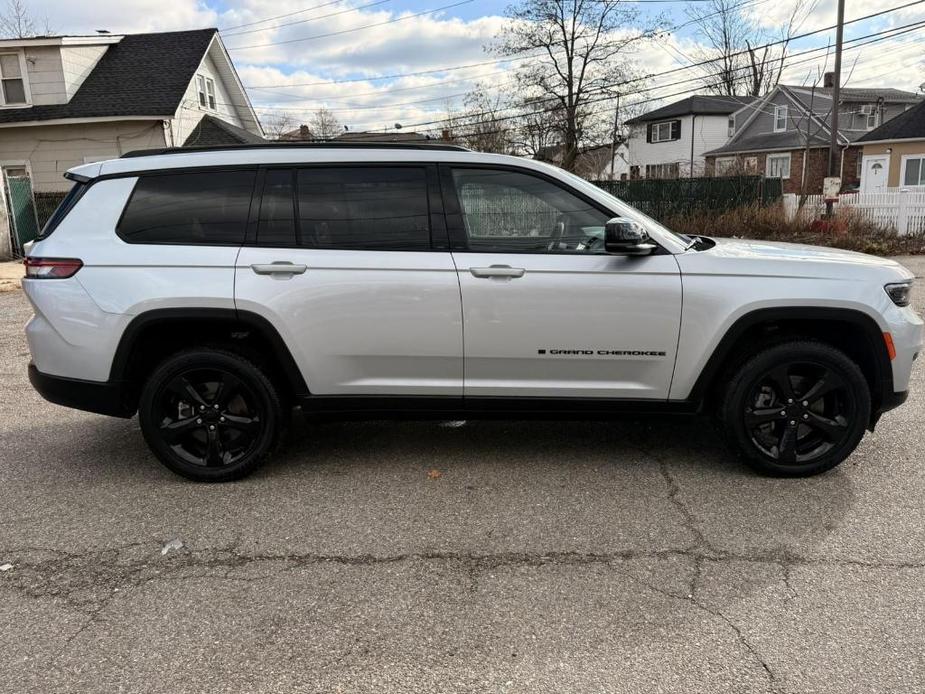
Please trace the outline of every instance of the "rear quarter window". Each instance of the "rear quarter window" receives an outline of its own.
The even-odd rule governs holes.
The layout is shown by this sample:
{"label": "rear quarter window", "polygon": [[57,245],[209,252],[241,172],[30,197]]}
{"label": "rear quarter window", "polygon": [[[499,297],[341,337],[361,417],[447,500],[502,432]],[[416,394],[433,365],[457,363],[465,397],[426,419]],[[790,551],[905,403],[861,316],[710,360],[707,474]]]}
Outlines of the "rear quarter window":
{"label": "rear quarter window", "polygon": [[118,235],[128,243],[149,244],[240,245],[244,242],[256,171],[207,171],[202,172],[160,174],[141,176],[135,186],[118,227]]}
{"label": "rear quarter window", "polygon": [[80,182],[75,182],[69,191],[61,201],[53,213],[48,219],[36,239],[38,241],[43,240],[49,236],[60,224],[66,217],[76,204],[87,188],[87,184]]}

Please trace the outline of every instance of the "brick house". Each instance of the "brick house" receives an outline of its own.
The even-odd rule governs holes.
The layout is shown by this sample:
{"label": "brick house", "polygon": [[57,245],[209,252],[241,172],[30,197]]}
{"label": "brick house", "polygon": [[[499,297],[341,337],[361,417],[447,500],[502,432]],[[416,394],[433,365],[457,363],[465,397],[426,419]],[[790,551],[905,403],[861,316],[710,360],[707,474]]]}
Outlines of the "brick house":
{"label": "brick house", "polygon": [[[815,88],[779,85],[762,99],[747,106],[738,114],[736,131],[726,144],[706,153],[706,176],[727,175],[735,173],[752,173],[782,178],[784,193],[820,194],[828,168],[828,150],[831,136],[832,92],[831,87]],[[840,146],[839,167],[843,189],[856,189],[860,182],[860,166],[859,147],[853,144],[862,136],[917,104],[922,97],[913,93],[889,88],[864,89],[843,88],[840,95],[838,142]]]}

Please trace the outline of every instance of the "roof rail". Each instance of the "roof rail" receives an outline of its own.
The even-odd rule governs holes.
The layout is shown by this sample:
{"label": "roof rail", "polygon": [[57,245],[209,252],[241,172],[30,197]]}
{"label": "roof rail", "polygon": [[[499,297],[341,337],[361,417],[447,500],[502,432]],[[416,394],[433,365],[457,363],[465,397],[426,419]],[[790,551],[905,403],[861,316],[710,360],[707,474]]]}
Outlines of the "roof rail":
{"label": "roof rail", "polygon": [[462,146],[435,142],[431,144],[427,142],[412,143],[390,142],[344,142],[340,141],[318,142],[297,142],[275,141],[263,143],[163,148],[136,150],[125,153],[119,158],[132,158],[149,156],[206,152],[233,151],[259,149],[284,149],[288,148],[305,149],[394,149],[456,151],[472,151]]}

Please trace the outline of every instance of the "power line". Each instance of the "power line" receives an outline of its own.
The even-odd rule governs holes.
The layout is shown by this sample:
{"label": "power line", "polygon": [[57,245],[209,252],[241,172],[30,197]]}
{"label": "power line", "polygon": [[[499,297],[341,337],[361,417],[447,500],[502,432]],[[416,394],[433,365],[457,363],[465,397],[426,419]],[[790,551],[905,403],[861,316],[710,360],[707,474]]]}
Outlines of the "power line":
{"label": "power line", "polygon": [[235,36],[272,30],[294,25],[308,23],[323,19],[341,15],[351,13],[392,2],[394,0],[377,0],[365,5],[358,6],[305,19],[295,20],[290,22],[252,29],[247,29],[243,31],[236,31],[231,33],[223,32],[224,37]]}
{"label": "power line", "polygon": [[292,16],[306,12],[338,4],[345,0],[332,0],[332,1],[299,10],[254,21],[233,26],[220,28],[219,31],[227,31],[263,23]]}
{"label": "power line", "polygon": [[[925,20],[870,33],[847,41],[846,43],[862,42],[845,50],[856,50],[868,45],[900,36],[925,27]],[[682,94],[697,90],[705,81],[701,75],[651,87],[638,89],[636,93],[650,93],[654,91],[687,84],[696,83],[697,86],[677,93]],[[447,95],[430,99],[392,104],[364,106],[355,108],[335,109],[326,109],[340,112],[345,111],[380,110],[446,99]],[[787,68],[814,61],[816,57],[794,60],[799,57],[830,50],[829,45],[807,49],[790,55],[785,58]],[[311,111],[315,107],[257,107],[260,111],[277,112],[291,111],[302,112]],[[510,120],[538,113],[549,112],[556,109],[545,109],[532,113],[498,117],[493,113],[494,118],[487,121]],[[456,117],[408,126],[413,127],[443,122],[454,122]],[[657,96],[636,102],[636,104],[647,103],[665,98],[665,96]],[[592,103],[614,99],[609,95],[601,99],[585,102]],[[747,70],[751,67],[746,65],[733,69],[737,71]],[[500,111],[516,109],[523,107],[511,107]],[[486,115],[486,111],[475,115]]]}
{"label": "power line", "polygon": [[[510,120],[527,116],[553,112],[557,108],[542,109],[510,116],[502,117],[495,117],[486,122],[493,122],[505,120]],[[438,119],[426,122],[407,124],[403,126],[406,128],[412,128],[439,125],[456,120],[451,118],[449,119]],[[662,72],[657,75],[648,76],[650,77],[659,76],[677,72],[681,70],[717,61],[721,59],[715,59],[708,61],[701,61],[700,63],[682,68],[678,68]],[[647,103],[652,101],[688,93],[692,91],[696,91],[696,89],[687,89],[671,95],[664,95],[656,98],[648,99],[638,103]],[[916,0],[918,1],[889,10],[855,20],[853,22],[859,21],[891,11],[902,9],[907,6],[918,4],[924,0]],[[589,99],[584,104],[598,103],[604,101],[612,101],[614,97],[612,94],[598,99]],[[908,25],[906,31],[913,31],[925,25],[925,22],[916,22]],[[469,114],[469,117],[477,117],[483,115],[494,115],[489,112],[483,112],[473,114]],[[888,36],[857,46],[853,46],[852,49],[856,49],[864,45],[888,38],[892,36]],[[810,52],[818,52],[822,48],[810,49],[802,53],[794,54],[794,57],[800,55]],[[640,80],[630,80],[614,84],[609,87],[610,88]],[[556,101],[556,96],[544,99],[538,99],[537,102],[543,102]],[[869,34],[854,40],[859,40],[878,35],[876,34]],[[817,33],[833,28],[828,26],[826,29],[816,31],[811,33]],[[688,79],[675,84],[679,84],[689,82],[694,80]],[[660,86],[654,88],[664,88],[673,85],[669,84]],[[754,50],[760,50],[765,46],[759,46]],[[774,42],[766,45],[774,45],[781,42]],[[696,80],[702,82],[703,78],[701,77]],[[897,27],[886,31],[895,31]],[[512,109],[500,109],[503,111]],[[641,91],[652,91],[645,89]],[[900,34],[894,33],[893,36]],[[800,61],[804,63],[809,61]],[[647,77],[640,79],[647,79]],[[845,22],[847,25],[849,22]]]}
{"label": "power line", "polygon": [[[361,82],[369,82],[427,75],[454,71],[476,67],[514,62],[547,55],[545,49],[533,54],[526,55],[527,51],[517,57],[500,58],[474,63],[458,65],[453,65],[419,71],[377,76],[336,80],[256,86],[247,86],[248,89],[276,89],[334,85]],[[642,34],[639,38],[647,38],[677,31],[704,19],[721,14],[724,11],[718,11],[696,19],[692,19],[673,26]],[[730,11],[766,3],[771,0],[745,0],[726,9]],[[501,73],[505,71],[498,71],[481,75],[488,76]],[[433,85],[425,85],[420,88],[425,88]]]}
{"label": "power line", "polygon": [[440,11],[454,8],[474,2],[476,0],[460,0],[454,3],[429,10],[416,13],[409,15],[404,15],[385,21],[361,26],[343,30],[283,41],[243,46],[239,46],[229,47],[229,50],[244,50],[290,44],[342,35],[381,26],[392,24],[427,15],[433,14]]}

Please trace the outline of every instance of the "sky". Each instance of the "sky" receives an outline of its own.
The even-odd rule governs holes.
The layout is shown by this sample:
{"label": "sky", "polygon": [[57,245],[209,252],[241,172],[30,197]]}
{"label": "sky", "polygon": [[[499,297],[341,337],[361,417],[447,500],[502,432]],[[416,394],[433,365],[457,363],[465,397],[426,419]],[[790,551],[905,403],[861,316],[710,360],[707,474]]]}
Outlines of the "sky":
{"label": "sky", "polygon": [[[499,61],[488,49],[506,26],[506,0],[144,0],[26,0],[30,12],[41,21],[47,18],[55,34],[84,34],[100,29],[121,33],[217,27],[263,123],[283,119],[299,124],[323,105],[353,131],[389,129],[400,123],[407,129],[427,129],[421,124],[436,121],[461,108],[466,93],[481,83],[492,96],[510,92],[515,63]],[[909,7],[845,26],[843,81],[850,87],[879,86],[916,91],[925,81],[925,0],[920,0]],[[645,90],[624,94],[623,104],[638,102],[636,109],[646,110],[702,91],[690,78],[703,74],[688,67],[703,48],[703,38],[689,21],[687,2],[635,1],[642,22],[664,29],[658,40],[642,43],[630,57],[637,73],[654,76],[645,81]],[[793,42],[791,53],[817,48],[821,50],[792,58],[782,80],[788,84],[805,84],[833,62],[824,48],[835,41],[831,29]],[[799,0],[743,0],[744,6],[767,31],[776,32]],[[817,0],[799,30],[806,33],[835,24],[837,0]],[[846,0],[846,21],[904,5],[913,0]],[[867,46],[860,37],[889,31]]]}

